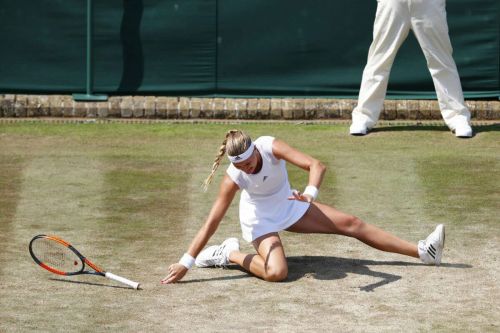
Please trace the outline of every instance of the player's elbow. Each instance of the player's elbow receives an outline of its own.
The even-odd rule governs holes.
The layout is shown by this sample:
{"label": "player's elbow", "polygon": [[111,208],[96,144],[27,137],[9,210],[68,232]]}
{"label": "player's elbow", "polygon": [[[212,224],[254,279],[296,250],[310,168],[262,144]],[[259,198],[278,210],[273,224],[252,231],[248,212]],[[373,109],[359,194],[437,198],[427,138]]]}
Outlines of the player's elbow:
{"label": "player's elbow", "polygon": [[327,167],[322,162],[318,160],[314,160],[311,170],[313,167],[319,174],[323,175],[326,171]]}
{"label": "player's elbow", "polygon": [[327,169],[326,164],[325,166],[322,162],[318,161],[318,167],[319,167],[322,174],[324,174],[325,173]]}

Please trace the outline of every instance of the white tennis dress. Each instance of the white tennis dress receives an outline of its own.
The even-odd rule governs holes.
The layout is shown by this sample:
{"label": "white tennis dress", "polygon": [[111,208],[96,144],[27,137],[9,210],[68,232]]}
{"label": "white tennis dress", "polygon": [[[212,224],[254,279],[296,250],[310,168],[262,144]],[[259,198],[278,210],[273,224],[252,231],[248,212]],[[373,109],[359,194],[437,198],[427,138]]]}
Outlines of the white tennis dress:
{"label": "white tennis dress", "polygon": [[287,199],[293,194],[289,183],[285,160],[276,159],[272,151],[274,137],[264,136],[253,141],[262,158],[262,168],[257,174],[247,174],[231,164],[226,171],[228,175],[239,187],[242,191],[240,199],[239,214],[243,240],[250,242],[263,235],[284,230],[299,220],[305,214],[311,203]]}

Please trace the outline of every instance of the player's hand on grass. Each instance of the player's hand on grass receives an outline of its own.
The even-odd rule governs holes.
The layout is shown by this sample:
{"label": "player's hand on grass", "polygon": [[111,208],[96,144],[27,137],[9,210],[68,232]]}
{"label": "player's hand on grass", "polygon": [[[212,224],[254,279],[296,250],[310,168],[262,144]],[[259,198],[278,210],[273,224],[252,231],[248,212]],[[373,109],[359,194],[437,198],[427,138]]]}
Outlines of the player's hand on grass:
{"label": "player's hand on grass", "polygon": [[161,283],[164,284],[174,283],[182,279],[187,272],[188,270],[186,267],[178,263],[176,263],[169,266],[169,273],[165,278],[161,280]]}
{"label": "player's hand on grass", "polygon": [[293,196],[288,197],[288,200],[296,200],[300,201],[307,202],[311,203],[313,200],[312,196],[303,194],[299,191],[297,190],[293,190],[292,192]]}

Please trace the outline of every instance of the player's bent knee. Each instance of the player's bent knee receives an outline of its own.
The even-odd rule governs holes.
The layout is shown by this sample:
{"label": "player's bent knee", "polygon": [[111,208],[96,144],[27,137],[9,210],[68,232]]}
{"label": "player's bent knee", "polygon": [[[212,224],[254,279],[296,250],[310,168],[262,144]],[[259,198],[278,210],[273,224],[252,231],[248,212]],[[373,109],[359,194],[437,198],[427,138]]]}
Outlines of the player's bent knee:
{"label": "player's bent knee", "polygon": [[268,267],[265,274],[264,279],[265,280],[269,282],[279,282],[283,281],[287,278],[288,274],[288,267]]}

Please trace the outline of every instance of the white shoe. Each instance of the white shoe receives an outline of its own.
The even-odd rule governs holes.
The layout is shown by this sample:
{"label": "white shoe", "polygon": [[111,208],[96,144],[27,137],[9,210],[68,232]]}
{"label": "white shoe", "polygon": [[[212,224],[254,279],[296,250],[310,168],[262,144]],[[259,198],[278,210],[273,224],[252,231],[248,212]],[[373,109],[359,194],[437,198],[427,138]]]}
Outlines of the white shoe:
{"label": "white shoe", "polygon": [[366,124],[359,122],[353,122],[350,126],[350,134],[352,135],[361,136],[366,135],[369,130],[366,125]]}
{"label": "white shoe", "polygon": [[472,137],[473,133],[471,126],[467,123],[466,122],[462,122],[457,125],[455,129],[455,133],[456,137],[463,138],[468,138]]}
{"label": "white shoe", "polygon": [[418,252],[421,259],[423,263],[428,264],[440,265],[443,250],[445,241],[445,228],[443,224],[439,224],[433,232],[424,240],[419,241],[418,246]]}
{"label": "white shoe", "polygon": [[198,267],[212,267],[217,266],[224,267],[230,264],[229,255],[231,252],[236,250],[239,251],[239,242],[237,238],[228,238],[220,245],[215,245],[208,247],[200,252],[195,261],[195,265]]}

